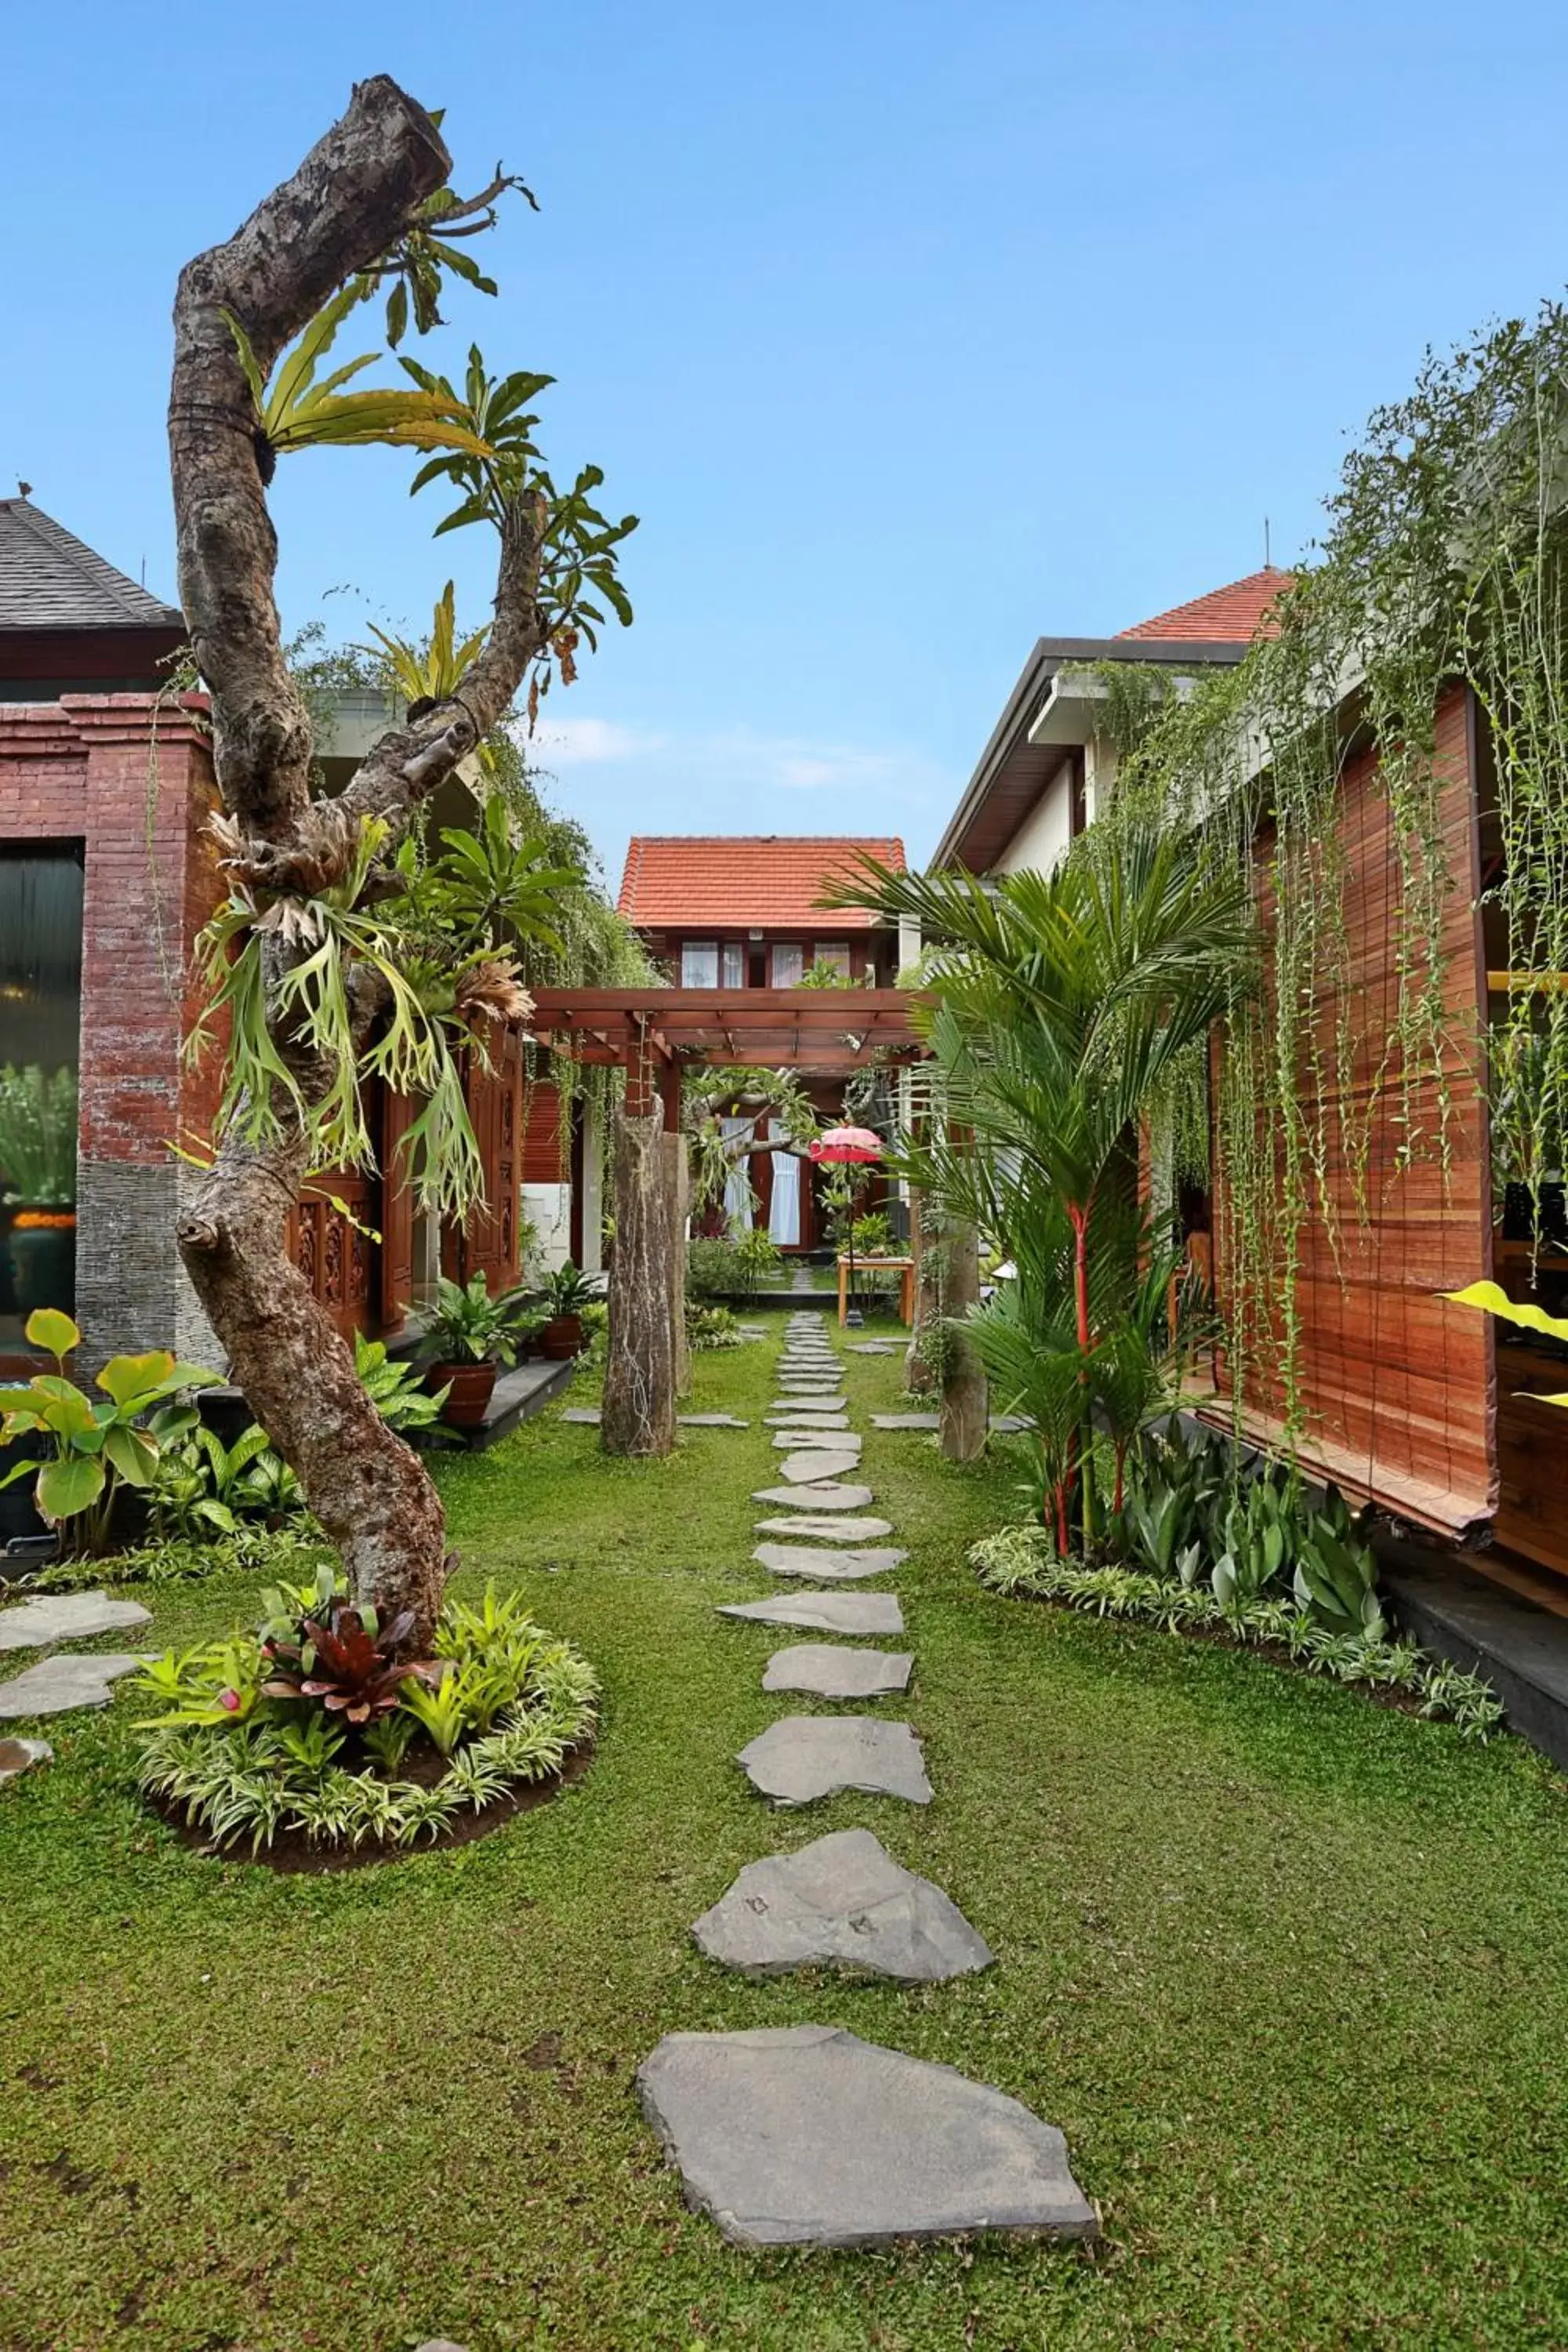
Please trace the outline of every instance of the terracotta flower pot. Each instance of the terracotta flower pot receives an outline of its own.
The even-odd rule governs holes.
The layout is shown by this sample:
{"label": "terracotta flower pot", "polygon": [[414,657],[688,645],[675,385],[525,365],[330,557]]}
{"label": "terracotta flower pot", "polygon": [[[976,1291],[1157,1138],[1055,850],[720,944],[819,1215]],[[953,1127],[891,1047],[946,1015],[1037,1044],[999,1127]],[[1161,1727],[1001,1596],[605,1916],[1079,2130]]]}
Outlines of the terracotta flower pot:
{"label": "terracotta flower pot", "polygon": [[552,1318],[542,1328],[540,1343],[542,1355],[550,1360],[563,1360],[573,1357],[582,1349],[584,1339],[581,1318],[574,1315]]}
{"label": "terracotta flower pot", "polygon": [[426,1375],[426,1384],[433,1393],[449,1385],[449,1391],[443,1408],[443,1419],[453,1427],[470,1428],[481,1425],[496,1383],[499,1369],[493,1360],[436,1363],[430,1366]]}

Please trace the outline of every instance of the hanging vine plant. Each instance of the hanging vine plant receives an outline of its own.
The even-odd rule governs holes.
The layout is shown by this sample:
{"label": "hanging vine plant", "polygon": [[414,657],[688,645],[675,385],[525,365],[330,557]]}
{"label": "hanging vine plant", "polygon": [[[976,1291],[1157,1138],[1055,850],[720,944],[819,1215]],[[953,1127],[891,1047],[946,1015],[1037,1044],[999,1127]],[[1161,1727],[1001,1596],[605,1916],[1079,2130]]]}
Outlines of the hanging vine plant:
{"label": "hanging vine plant", "polygon": [[[1346,1211],[1364,1223],[1375,1182],[1423,1161],[1449,1166],[1454,1104],[1489,1078],[1496,1180],[1530,1188],[1562,1181],[1568,1106],[1568,693],[1563,569],[1568,518],[1568,309],[1552,302],[1529,324],[1509,321],[1447,357],[1429,355],[1407,397],[1375,413],[1327,504],[1329,525],[1313,562],[1283,589],[1266,635],[1237,667],[1178,681],[1154,666],[1101,665],[1106,736],[1121,756],[1107,821],[1149,804],[1197,823],[1248,871],[1268,917],[1270,952],[1264,989],[1230,1007],[1212,1115],[1228,1226],[1232,1361],[1240,1376],[1268,1341],[1292,1436],[1300,1422],[1300,1283],[1307,1221],[1319,1220],[1338,1256]],[[1448,857],[1436,722],[1446,688],[1470,688],[1490,731],[1500,855],[1483,880],[1507,940],[1507,1002],[1485,1040],[1454,1018],[1445,938],[1456,892],[1470,887]],[[1351,982],[1342,787],[1348,761],[1373,747],[1392,856],[1387,1005],[1359,1002]],[[1194,1060],[1165,1112],[1185,1158],[1209,1120],[1208,1069]],[[1391,1171],[1375,1171],[1371,1148],[1380,1118],[1395,1139]]]}

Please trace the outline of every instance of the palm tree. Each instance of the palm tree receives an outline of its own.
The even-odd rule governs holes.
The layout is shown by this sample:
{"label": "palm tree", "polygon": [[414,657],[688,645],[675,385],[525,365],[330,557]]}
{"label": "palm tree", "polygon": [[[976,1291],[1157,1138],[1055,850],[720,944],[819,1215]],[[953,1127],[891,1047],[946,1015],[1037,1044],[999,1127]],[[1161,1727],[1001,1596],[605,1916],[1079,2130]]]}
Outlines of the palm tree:
{"label": "palm tree", "polygon": [[[1140,1331],[1152,1343],[1151,1281],[1163,1291],[1167,1267],[1139,1210],[1136,1145],[1140,1125],[1186,1054],[1205,1036],[1245,982],[1255,953],[1255,927],[1246,881],[1205,854],[1201,839],[1130,813],[1114,827],[1093,828],[1056,869],[982,879],[964,873],[903,874],[866,857],[837,899],[918,923],[927,945],[924,1004],[916,1011],[946,1117],[907,1148],[900,1169],[951,1210],[996,1235],[1018,1268],[1016,1297],[977,1319],[973,1335],[991,1370],[1028,1381],[1047,1455],[1055,1452],[1058,1541],[1086,1450],[1096,1391],[1106,1408],[1151,1384],[1133,1370]],[[1093,1480],[1082,1479],[1083,1533],[1094,1533]]]}

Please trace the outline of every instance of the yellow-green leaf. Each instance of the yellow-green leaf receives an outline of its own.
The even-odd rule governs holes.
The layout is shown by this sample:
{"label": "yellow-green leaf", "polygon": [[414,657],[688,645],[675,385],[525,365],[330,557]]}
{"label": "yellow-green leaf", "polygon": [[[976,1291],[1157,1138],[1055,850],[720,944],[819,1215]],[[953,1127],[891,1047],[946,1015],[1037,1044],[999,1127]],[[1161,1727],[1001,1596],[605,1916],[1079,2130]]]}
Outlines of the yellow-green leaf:
{"label": "yellow-green leaf", "polygon": [[81,1338],[80,1330],[68,1315],[54,1308],[39,1307],[31,1314],[25,1327],[26,1336],[30,1344],[45,1349],[58,1358],[62,1358],[79,1345]]}
{"label": "yellow-green leaf", "polygon": [[110,1360],[97,1376],[97,1384],[121,1407],[157,1389],[167,1379],[176,1361],[171,1351],[154,1349],[141,1355],[121,1355]]}
{"label": "yellow-green leaf", "polygon": [[1440,1295],[1454,1303],[1490,1313],[1515,1325],[1568,1341],[1568,1319],[1551,1316],[1538,1307],[1513,1301],[1496,1282],[1479,1281],[1459,1291]]}
{"label": "yellow-green leaf", "polygon": [[104,1455],[122,1478],[132,1485],[141,1486],[149,1484],[157,1465],[158,1449],[154,1442],[134,1429],[123,1425],[111,1428],[105,1434],[102,1450]]}
{"label": "yellow-green leaf", "polygon": [[39,1476],[35,1495],[40,1514],[53,1525],[89,1507],[102,1494],[106,1476],[102,1465],[96,1457],[72,1454],[46,1465]]}

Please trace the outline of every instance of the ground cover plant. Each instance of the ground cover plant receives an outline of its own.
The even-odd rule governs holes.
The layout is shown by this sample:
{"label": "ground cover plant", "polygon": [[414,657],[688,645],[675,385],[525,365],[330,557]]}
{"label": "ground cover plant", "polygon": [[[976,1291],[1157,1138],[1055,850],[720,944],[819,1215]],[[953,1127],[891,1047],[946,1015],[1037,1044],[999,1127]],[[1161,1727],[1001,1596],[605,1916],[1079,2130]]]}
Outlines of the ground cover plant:
{"label": "ground cover plant", "polygon": [[[668,1462],[606,1461],[591,1430],[548,1414],[492,1452],[436,1465],[461,1560],[451,1591],[475,1606],[491,1580],[595,1661],[604,1690],[594,1767],[552,1804],[471,1845],[333,1877],[282,1876],[193,1854],[134,1796],[134,1698],[50,1727],[58,1760],[0,1795],[7,1960],[0,2016],[0,2340],[10,2352],[389,2352],[442,2331],[478,2352],[1078,2352],[1079,2347],[1394,2345],[1553,2347],[1568,2339],[1568,2117],[1560,2073],[1568,1942],[1562,1780],[1512,1738],[1482,1747],[1248,1653],[985,1593],[965,1555],[1014,1508],[1019,1443],[959,1469],[920,1435],[867,1431],[866,1472],[911,1556],[897,1578],[920,1664],[905,1713],[924,1739],[937,1796],[926,1811],[848,1798],[797,1815],[767,1813],[730,1759],[782,1709],[758,1687],[775,1634],[714,1618],[715,1601],[752,1597],[751,1487],[766,1483],[776,1341],[695,1360],[691,1406],[747,1416],[749,1431],[686,1430]],[[1095,2255],[1022,2244],[818,2258],[741,2256],[688,2211],[635,2106],[631,2073],[663,2032],[784,2024],[820,2020],[994,2081],[1063,2126],[1106,2233]],[[701,1960],[688,1928],[745,1862],[859,1822],[950,1893],[996,1948],[993,1971],[924,1992],[824,1979],[746,1983]],[[189,1645],[255,1618],[255,1578],[150,1589],[152,1647]],[[855,1417],[899,1406],[900,1359],[845,1358]]]}

